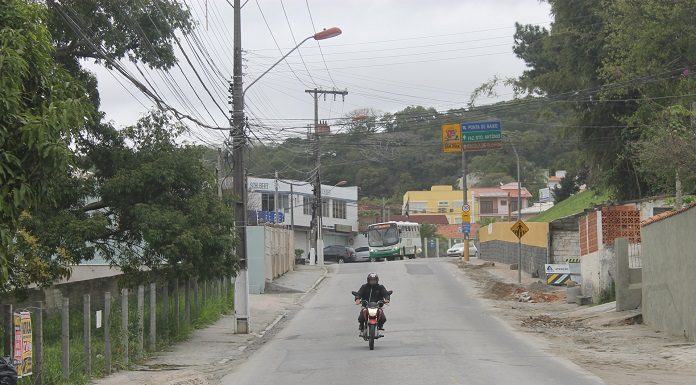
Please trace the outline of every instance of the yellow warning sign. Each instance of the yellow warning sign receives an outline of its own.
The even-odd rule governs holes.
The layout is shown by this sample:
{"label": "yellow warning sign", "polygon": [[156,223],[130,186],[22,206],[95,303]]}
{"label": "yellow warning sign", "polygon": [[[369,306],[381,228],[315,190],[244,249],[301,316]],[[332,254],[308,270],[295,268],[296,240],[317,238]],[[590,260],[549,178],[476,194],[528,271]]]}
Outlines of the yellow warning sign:
{"label": "yellow warning sign", "polygon": [[566,282],[570,280],[570,274],[563,274],[555,273],[553,274],[547,274],[547,285],[564,285],[567,283]]}
{"label": "yellow warning sign", "polygon": [[511,227],[511,231],[520,239],[529,231],[528,227],[523,221],[519,220]]}

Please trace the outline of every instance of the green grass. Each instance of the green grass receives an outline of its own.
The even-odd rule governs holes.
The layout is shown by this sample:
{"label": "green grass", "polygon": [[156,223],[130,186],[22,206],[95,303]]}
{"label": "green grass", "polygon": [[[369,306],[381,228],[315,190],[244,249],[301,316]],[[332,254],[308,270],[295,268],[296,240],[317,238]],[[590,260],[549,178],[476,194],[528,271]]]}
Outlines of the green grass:
{"label": "green grass", "polygon": [[607,195],[593,191],[595,190],[587,190],[576,194],[569,198],[555,205],[550,209],[530,219],[529,222],[550,222],[557,219],[573,215],[582,212],[584,209],[592,207],[599,204],[608,202],[609,198]]}

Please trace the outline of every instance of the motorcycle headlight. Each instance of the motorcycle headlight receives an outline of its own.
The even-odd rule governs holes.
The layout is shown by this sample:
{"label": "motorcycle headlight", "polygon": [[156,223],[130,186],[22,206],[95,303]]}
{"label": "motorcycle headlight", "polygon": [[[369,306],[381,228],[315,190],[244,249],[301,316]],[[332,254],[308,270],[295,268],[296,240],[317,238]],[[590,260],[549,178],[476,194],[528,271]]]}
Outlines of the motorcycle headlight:
{"label": "motorcycle headlight", "polygon": [[378,309],[376,308],[369,308],[368,311],[368,315],[372,317],[376,317]]}

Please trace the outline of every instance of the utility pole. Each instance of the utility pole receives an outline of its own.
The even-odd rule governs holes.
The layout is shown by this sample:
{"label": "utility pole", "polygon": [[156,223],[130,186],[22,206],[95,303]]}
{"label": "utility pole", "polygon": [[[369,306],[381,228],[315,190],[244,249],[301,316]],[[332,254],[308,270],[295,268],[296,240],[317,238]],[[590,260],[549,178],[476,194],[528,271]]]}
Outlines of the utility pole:
{"label": "utility pole", "polygon": [[278,191],[278,172],[276,169],[275,174],[275,183],[274,204],[274,224],[278,224],[279,222],[279,215],[278,211],[280,207],[278,203],[279,196]]}
{"label": "utility pole", "polygon": [[[464,149],[462,143],[462,185],[463,201],[463,205],[462,210],[464,210],[464,206],[468,205],[468,201],[467,197],[468,193],[467,176],[467,162],[466,153]],[[468,262],[470,257],[469,252],[469,234],[467,231],[464,235],[464,242],[463,250],[462,254],[464,261]],[[464,225],[464,221],[462,220],[462,226]],[[461,218],[463,219],[463,214]]]}
{"label": "utility pole", "polygon": [[[518,153],[514,144],[511,142],[512,147],[516,157],[517,165],[517,219],[519,222],[521,219],[521,190],[520,169],[520,165]],[[522,284],[521,283],[522,259],[522,252],[521,237],[518,237],[518,283]]]}
{"label": "utility pole", "polygon": [[218,183],[217,190],[218,198],[221,199],[222,197],[222,186],[223,182],[222,171],[222,149],[218,147],[217,164],[216,169],[217,185]]}
{"label": "utility pole", "polygon": [[290,210],[291,230],[293,234],[293,238],[294,236],[294,229],[295,231],[294,224],[294,184],[290,182],[290,195],[289,200]]}
{"label": "utility pole", "polygon": [[232,131],[231,136],[233,155],[233,192],[236,200],[234,208],[235,216],[235,228],[237,239],[236,256],[239,262],[240,269],[235,280],[235,293],[234,306],[236,323],[235,334],[249,334],[249,299],[247,254],[246,249],[247,197],[244,158],[246,145],[245,140],[244,124],[245,120],[244,113],[242,59],[241,34],[241,7],[240,0],[234,0],[234,31],[232,101],[233,108],[232,115]]}
{"label": "utility pole", "polygon": [[335,95],[341,95],[344,99],[348,91],[322,90],[315,88],[310,90],[305,90],[305,92],[311,94],[314,100],[314,136],[316,141],[315,148],[316,170],[314,181],[313,219],[312,221],[313,233],[310,240],[310,247],[316,251],[317,261],[320,266],[324,265],[322,229],[323,205],[321,187],[321,156],[320,135],[323,133],[318,130],[319,124],[318,107],[319,95],[324,95],[325,98],[327,94]]}

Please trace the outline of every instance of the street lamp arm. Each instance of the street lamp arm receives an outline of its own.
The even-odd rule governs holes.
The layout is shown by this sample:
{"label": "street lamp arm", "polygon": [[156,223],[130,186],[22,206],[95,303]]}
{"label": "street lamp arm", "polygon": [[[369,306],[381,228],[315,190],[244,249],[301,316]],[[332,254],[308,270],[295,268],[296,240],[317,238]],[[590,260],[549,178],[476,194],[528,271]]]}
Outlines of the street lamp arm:
{"label": "street lamp arm", "polygon": [[248,89],[274,68],[276,66],[284,60],[304,43],[311,39],[315,37],[313,35],[306,38],[298,44],[270,67],[258,77],[248,85],[244,89],[242,95],[244,96]]}

